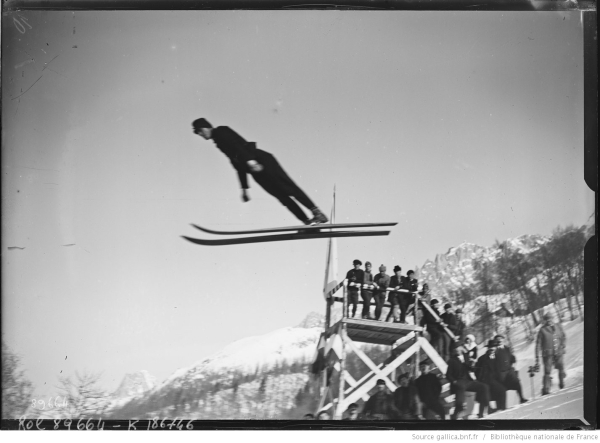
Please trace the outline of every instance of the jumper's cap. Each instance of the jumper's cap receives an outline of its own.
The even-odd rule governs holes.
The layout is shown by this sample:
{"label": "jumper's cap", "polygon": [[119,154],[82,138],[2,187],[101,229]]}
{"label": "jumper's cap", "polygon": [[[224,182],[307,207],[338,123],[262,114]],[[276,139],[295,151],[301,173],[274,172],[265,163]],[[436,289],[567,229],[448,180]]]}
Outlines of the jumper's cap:
{"label": "jumper's cap", "polygon": [[489,340],[487,344],[487,346],[488,348],[492,347],[496,347],[498,346],[498,342],[497,344],[496,340]]}
{"label": "jumper's cap", "polygon": [[438,304],[440,302],[436,299],[432,299],[434,300],[431,300],[430,305]]}
{"label": "jumper's cap", "polygon": [[385,385],[385,381],[382,379],[378,379],[376,383],[376,385]]}
{"label": "jumper's cap", "polygon": [[461,308],[457,308],[455,312],[456,314],[463,313],[463,310]]}
{"label": "jumper's cap", "polygon": [[207,120],[203,118],[201,118],[194,120],[192,123],[194,129],[197,130],[201,128],[212,128],[212,126]]}
{"label": "jumper's cap", "polygon": [[380,273],[381,272],[385,272],[387,268],[382,264],[379,268]]}
{"label": "jumper's cap", "polygon": [[365,266],[372,266],[371,262],[367,261],[365,262]]}
{"label": "jumper's cap", "polygon": [[354,410],[358,409],[358,405],[356,403],[352,403],[348,406],[348,410]]}
{"label": "jumper's cap", "polygon": [[362,262],[359,260],[357,259],[353,261],[353,265],[362,265]]}
{"label": "jumper's cap", "polygon": [[393,271],[396,272],[401,271],[401,267],[397,265],[395,267],[394,265]]}
{"label": "jumper's cap", "polygon": [[444,305],[444,309],[447,309],[452,307],[453,306],[449,303],[447,303]]}
{"label": "jumper's cap", "polygon": [[409,270],[407,273],[407,276],[415,273],[414,272],[413,270]]}
{"label": "jumper's cap", "polygon": [[543,319],[546,320],[552,320],[552,315],[550,313],[546,313],[543,315]]}

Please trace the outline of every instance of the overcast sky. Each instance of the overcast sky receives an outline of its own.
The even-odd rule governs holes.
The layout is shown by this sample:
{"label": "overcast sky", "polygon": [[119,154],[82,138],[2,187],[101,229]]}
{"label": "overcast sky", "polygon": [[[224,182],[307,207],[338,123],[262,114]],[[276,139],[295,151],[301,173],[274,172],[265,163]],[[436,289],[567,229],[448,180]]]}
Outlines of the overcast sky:
{"label": "overcast sky", "polygon": [[199,117],[231,128],[276,156],[295,181],[328,213],[337,187],[337,222],[399,222],[389,237],[338,240],[339,272],[349,269],[354,258],[409,269],[464,241],[490,247],[495,241],[527,234],[550,234],[558,225],[583,224],[594,211],[593,195],[583,183],[583,86],[582,30],[579,13],[262,11],[100,12],[12,12],[2,18],[2,331],[4,340],[21,356],[24,368],[41,395],[49,394],[57,376],[85,370],[104,371],[104,385],[115,389],[125,373],[145,368],[160,380],[237,339],[297,324],[311,311],[324,312],[322,293],[326,240],[318,240],[221,247],[201,247],[184,241],[179,235],[208,236],[190,227],[190,222],[226,231],[298,224],[295,217],[251,180],[250,203],[241,203],[238,179],[227,158],[213,144],[191,133],[191,121]]}

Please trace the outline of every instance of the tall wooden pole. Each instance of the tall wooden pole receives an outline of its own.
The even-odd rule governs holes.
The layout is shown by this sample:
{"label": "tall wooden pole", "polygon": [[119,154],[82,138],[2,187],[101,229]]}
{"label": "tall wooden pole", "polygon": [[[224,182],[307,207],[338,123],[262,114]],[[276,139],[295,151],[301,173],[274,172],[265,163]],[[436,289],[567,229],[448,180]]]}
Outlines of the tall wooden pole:
{"label": "tall wooden pole", "polygon": [[344,409],[344,399],[345,379],[344,374],[345,370],[346,344],[344,337],[346,336],[346,326],[343,322],[340,336],[342,340],[342,348],[341,352],[339,381],[338,400],[335,410],[334,419],[341,420]]}

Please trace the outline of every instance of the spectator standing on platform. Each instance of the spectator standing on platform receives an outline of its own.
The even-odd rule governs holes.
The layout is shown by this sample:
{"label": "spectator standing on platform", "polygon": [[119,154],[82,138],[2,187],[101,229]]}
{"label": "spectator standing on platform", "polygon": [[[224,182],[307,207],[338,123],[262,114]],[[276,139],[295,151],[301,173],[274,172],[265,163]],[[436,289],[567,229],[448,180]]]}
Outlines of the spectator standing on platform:
{"label": "spectator standing on platform", "polygon": [[375,275],[374,279],[374,283],[376,287],[374,294],[375,301],[376,305],[375,316],[376,320],[380,320],[383,308],[385,302],[386,290],[390,283],[390,276],[386,274],[386,267],[382,264],[379,268],[379,273]]}
{"label": "spectator standing on platform", "polygon": [[546,395],[550,393],[551,385],[551,375],[554,368],[558,369],[559,377],[559,388],[563,390],[565,375],[563,358],[566,350],[566,336],[560,323],[553,324],[551,315],[547,312],[543,317],[544,323],[538,333],[535,352],[536,356],[536,365],[539,365],[539,355],[541,354],[544,366],[544,371],[542,395]]}
{"label": "spectator standing on platform", "polygon": [[359,286],[355,286],[354,284],[357,284],[361,286],[364,279],[364,271],[360,267],[363,263],[357,259],[353,261],[354,268],[348,271],[346,277],[349,283],[348,288],[348,304],[352,306],[352,317],[354,317],[356,313],[358,303],[359,293]]}
{"label": "spectator standing on platform", "polygon": [[[457,319],[451,304],[447,302],[444,306],[444,313],[440,316],[442,320],[446,325],[447,329],[449,329],[458,339],[457,332]],[[450,346],[452,342],[452,338],[445,333],[443,334],[444,340],[444,345],[447,349],[446,351],[446,355],[450,356]]]}
{"label": "spectator standing on platform", "polygon": [[391,419],[396,416],[398,412],[394,404],[394,399],[391,393],[387,392],[387,389],[384,380],[378,379],[376,383],[377,392],[370,396],[363,410],[363,414],[366,419],[375,420],[384,420]]}
{"label": "spectator standing on platform", "polygon": [[395,324],[396,323],[400,322],[399,300],[403,293],[395,292],[403,288],[403,284],[404,278],[401,274],[401,267],[397,265],[393,268],[394,274],[390,279],[389,286],[396,291],[390,291],[388,297],[388,302],[390,303],[391,307],[386,318],[386,323],[393,316]]}
{"label": "spectator standing on platform", "polygon": [[398,412],[397,418],[401,420],[416,420],[420,414],[418,413],[417,392],[416,386],[410,381],[409,373],[402,373],[397,379],[399,387],[393,392],[394,404]]}
{"label": "spectator standing on platform", "polygon": [[524,403],[528,401],[522,394],[522,389],[518,373],[513,366],[516,362],[516,359],[510,349],[504,345],[504,336],[499,334],[494,337],[494,339],[498,345],[496,352],[496,362],[499,380],[507,390],[516,390],[520,399],[520,403]]}
{"label": "spectator standing on platform", "polygon": [[400,318],[400,322],[406,324],[406,316],[409,306],[413,303],[414,299],[414,295],[412,292],[418,292],[418,280],[414,276],[414,271],[410,270],[407,273],[407,274],[402,283],[402,288],[410,292],[411,293],[399,293]]}
{"label": "spectator standing on platform", "polygon": [[463,320],[463,312],[461,308],[457,308],[455,312],[456,318],[456,331],[455,335],[457,336],[458,341],[463,342],[465,338],[466,329],[466,325]]}
{"label": "spectator standing on platform", "polygon": [[479,418],[483,418],[489,404],[490,393],[489,388],[486,384],[472,379],[469,367],[464,356],[465,349],[460,345],[454,343],[452,351],[452,357],[449,359],[446,377],[450,383],[450,387],[451,393],[455,394],[455,409],[450,419],[456,420],[465,407],[465,391],[476,392],[476,397],[475,401],[479,402]]}
{"label": "spectator standing on platform", "polygon": [[429,287],[428,283],[424,283],[421,292],[419,292],[420,298],[423,301],[429,304],[430,304],[431,298],[431,291]]}
{"label": "spectator standing on platform", "polygon": [[374,277],[371,271],[372,265],[369,261],[365,262],[365,267],[363,281],[363,287],[361,291],[361,296],[363,300],[362,319],[375,319],[371,316],[370,311],[371,302],[373,295],[373,288],[365,288],[364,285],[374,285]]}
{"label": "spectator standing on platform", "polygon": [[[283,169],[273,155],[256,147],[256,143],[248,142],[237,133],[227,126],[213,127],[204,117],[192,121],[193,132],[206,140],[212,140],[216,145],[228,158],[237,172],[242,190],[242,201],[247,203],[250,199],[247,192],[248,187],[247,174],[251,175],[258,184],[268,193],[278,199],[280,203],[286,207],[304,224],[311,225],[326,223],[328,219],[304,192],[289,176]],[[304,206],[312,212],[313,218],[309,218],[298,204],[299,203]]]}
{"label": "spectator standing on platform", "polygon": [[477,344],[475,340],[475,336],[469,333],[464,340],[464,347],[466,351],[466,355],[470,363],[470,367],[474,365],[478,358],[478,348]]}
{"label": "spectator standing on platform", "polygon": [[478,381],[482,382],[488,385],[490,390],[490,399],[496,402],[496,406],[498,410],[506,410],[506,393],[507,391],[500,381],[495,362],[496,357],[497,345],[496,340],[489,340],[487,347],[487,352],[478,359],[475,365],[475,373]]}
{"label": "spectator standing on platform", "polygon": [[430,363],[426,360],[424,360],[419,363],[419,368],[421,375],[415,380],[415,384],[419,398],[422,403],[425,407],[423,414],[424,415],[429,411],[435,415],[437,419],[445,420],[445,416],[446,412],[441,399],[442,385],[438,377],[434,374],[430,373]]}
{"label": "spectator standing on platform", "polygon": [[[448,360],[444,356],[442,337],[445,333],[442,328],[441,319],[436,319],[434,315],[427,309],[423,309],[423,317],[420,325],[426,327],[429,337],[429,342],[439,355],[446,361]],[[435,313],[439,318],[439,312],[437,309],[439,302],[437,299],[432,299],[430,305],[430,306]]]}

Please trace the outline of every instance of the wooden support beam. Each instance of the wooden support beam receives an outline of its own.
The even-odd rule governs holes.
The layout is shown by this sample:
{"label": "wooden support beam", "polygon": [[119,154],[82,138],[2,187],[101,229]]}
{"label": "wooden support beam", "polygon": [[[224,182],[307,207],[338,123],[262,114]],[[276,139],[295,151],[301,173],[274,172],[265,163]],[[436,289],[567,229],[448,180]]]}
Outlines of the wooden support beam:
{"label": "wooden support beam", "polygon": [[[380,376],[387,377],[395,369],[407,360],[419,347],[421,343],[417,342],[410,347],[396,358],[388,365],[378,372]],[[375,376],[373,376],[361,386],[358,388],[353,390],[346,398],[342,406],[352,403],[356,401],[371,390],[376,384]]]}
{"label": "wooden support beam", "polygon": [[363,351],[347,336],[345,331],[342,333],[345,335],[344,339],[350,347],[357,355],[369,368],[375,376],[379,376],[381,378],[386,382],[386,385],[392,392],[398,387],[386,376],[381,375],[381,371]]}
{"label": "wooden support beam", "polygon": [[344,411],[344,399],[345,379],[345,375],[346,343],[348,339],[346,332],[346,325],[342,324],[340,336],[342,341],[342,345],[340,362],[340,366],[338,397],[338,403],[335,409],[334,415],[334,419],[340,420]]}
{"label": "wooden support beam", "polygon": [[446,363],[437,352],[426,339],[422,337],[418,337],[417,342],[420,346],[423,351],[427,354],[432,361],[440,370],[444,374],[446,373],[448,365]]}

